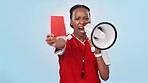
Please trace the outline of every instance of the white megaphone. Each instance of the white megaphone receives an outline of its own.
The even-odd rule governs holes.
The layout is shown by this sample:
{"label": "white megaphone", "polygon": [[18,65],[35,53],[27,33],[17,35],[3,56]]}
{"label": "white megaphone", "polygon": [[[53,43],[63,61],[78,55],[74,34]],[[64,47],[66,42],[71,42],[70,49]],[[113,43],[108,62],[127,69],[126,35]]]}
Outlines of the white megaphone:
{"label": "white megaphone", "polygon": [[115,28],[111,23],[107,22],[102,22],[96,25],[90,23],[86,23],[84,26],[84,29],[88,38],[90,39],[94,47],[95,47],[101,50],[105,50],[111,47],[115,42],[117,38],[117,32]]}

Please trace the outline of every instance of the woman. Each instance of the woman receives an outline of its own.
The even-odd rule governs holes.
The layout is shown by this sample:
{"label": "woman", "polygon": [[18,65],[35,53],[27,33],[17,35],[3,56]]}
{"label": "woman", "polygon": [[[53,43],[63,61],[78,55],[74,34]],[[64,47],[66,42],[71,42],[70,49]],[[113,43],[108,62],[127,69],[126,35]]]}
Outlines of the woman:
{"label": "woman", "polygon": [[60,83],[101,83],[101,81],[99,77],[101,77],[102,80],[107,80],[109,77],[109,71],[108,62],[103,59],[104,54],[107,53],[95,48],[94,52],[91,48],[92,46],[92,45],[87,36],[83,28],[82,27],[84,23],[87,23],[91,21],[90,18],[90,10],[87,6],[83,5],[74,5],[70,10],[70,25],[73,29],[73,33],[68,35],[64,37],[55,37],[54,34],[48,34],[46,38],[46,42],[50,45],[56,48],[55,52],[58,56],[59,57],[60,75]]}

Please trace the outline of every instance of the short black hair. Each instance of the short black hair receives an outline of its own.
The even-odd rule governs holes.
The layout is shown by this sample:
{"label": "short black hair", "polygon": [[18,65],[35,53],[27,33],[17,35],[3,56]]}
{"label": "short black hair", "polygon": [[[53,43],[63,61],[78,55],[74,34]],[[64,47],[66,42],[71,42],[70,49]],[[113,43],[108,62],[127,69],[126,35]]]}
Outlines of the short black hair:
{"label": "short black hair", "polygon": [[90,13],[90,10],[87,6],[78,4],[76,5],[75,5],[72,7],[71,8],[69,12],[70,12],[70,18],[72,18],[73,11],[78,8],[84,8],[88,10]]}

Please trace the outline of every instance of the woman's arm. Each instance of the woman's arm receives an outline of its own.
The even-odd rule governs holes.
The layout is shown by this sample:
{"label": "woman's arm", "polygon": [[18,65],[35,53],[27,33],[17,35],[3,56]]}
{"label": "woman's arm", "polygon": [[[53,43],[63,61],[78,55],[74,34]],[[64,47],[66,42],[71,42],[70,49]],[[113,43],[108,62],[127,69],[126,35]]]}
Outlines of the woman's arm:
{"label": "woman's arm", "polygon": [[[107,79],[108,81],[109,75],[109,69],[108,65],[106,65],[102,57],[103,56],[96,56],[98,65],[98,68],[100,75],[101,78],[106,81]],[[101,51],[102,50],[96,49],[95,50],[95,55],[100,55]]]}
{"label": "woman's arm", "polygon": [[98,67],[98,71],[99,69],[100,76],[104,81],[108,80],[109,76],[109,68],[105,63],[102,57],[102,56],[98,57],[97,56]]}

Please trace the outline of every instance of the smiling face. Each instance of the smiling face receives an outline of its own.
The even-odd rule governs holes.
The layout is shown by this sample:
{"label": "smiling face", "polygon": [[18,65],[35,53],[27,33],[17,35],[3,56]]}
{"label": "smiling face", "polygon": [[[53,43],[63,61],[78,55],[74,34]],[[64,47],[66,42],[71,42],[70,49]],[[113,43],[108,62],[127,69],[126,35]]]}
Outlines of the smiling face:
{"label": "smiling face", "polygon": [[86,8],[80,7],[82,8],[78,8],[74,10],[72,14],[72,18],[70,19],[70,23],[73,27],[74,31],[73,34],[78,38],[81,40],[81,39],[85,39],[86,37],[86,35],[84,29],[82,27],[83,24],[86,23],[90,22],[90,14],[88,13],[90,13]]}

